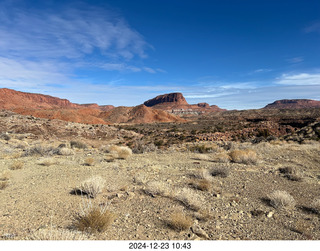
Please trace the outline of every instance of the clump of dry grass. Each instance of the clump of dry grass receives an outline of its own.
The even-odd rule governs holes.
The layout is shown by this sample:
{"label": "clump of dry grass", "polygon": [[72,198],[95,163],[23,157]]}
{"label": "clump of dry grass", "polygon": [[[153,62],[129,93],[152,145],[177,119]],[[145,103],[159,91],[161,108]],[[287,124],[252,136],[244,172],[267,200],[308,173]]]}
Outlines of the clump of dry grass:
{"label": "clump of dry grass", "polygon": [[320,198],[315,198],[311,205],[312,210],[316,213],[319,214],[320,214]]}
{"label": "clump of dry grass", "polygon": [[189,229],[192,225],[193,224],[193,220],[191,217],[187,216],[181,212],[176,212],[171,214],[168,222],[167,222],[169,227],[175,230],[181,231]]}
{"label": "clump of dry grass", "polygon": [[81,183],[80,187],[78,189],[81,193],[85,194],[92,198],[94,198],[100,193],[101,193],[105,185],[105,181],[102,177],[98,176],[95,176],[88,179]]}
{"label": "clump of dry grass", "polygon": [[94,158],[90,157],[88,158],[86,158],[84,162],[84,165],[89,166],[93,166],[95,162]]}
{"label": "clump of dry grass", "polygon": [[43,166],[50,166],[56,164],[56,162],[54,160],[50,159],[45,159],[43,160],[39,163],[39,164]]}
{"label": "clump of dry grass", "polygon": [[217,151],[218,148],[220,148],[216,145],[197,144],[193,144],[195,145],[188,146],[188,150],[191,152],[200,153],[208,153]]}
{"label": "clump of dry grass", "polygon": [[20,161],[17,161],[13,163],[10,167],[11,170],[18,170],[23,168],[24,164],[24,163]]}
{"label": "clump of dry grass", "polygon": [[251,164],[256,164],[258,160],[256,152],[250,149],[245,149],[247,150],[234,150],[229,153],[229,157],[230,156],[232,161],[236,163]]}
{"label": "clump of dry grass", "polygon": [[70,144],[71,148],[86,149],[87,149],[87,145],[85,143],[78,141],[70,141]]}
{"label": "clump of dry grass", "polygon": [[191,209],[192,210],[196,211],[200,210],[203,203],[203,202],[197,193],[191,189],[187,188],[183,188],[182,190],[177,190],[173,193],[172,198],[178,201],[179,201],[186,206],[186,207]]}
{"label": "clump of dry grass", "polygon": [[190,186],[195,189],[203,191],[209,191],[211,187],[211,183],[207,180],[206,179],[202,179],[200,180],[191,180],[189,183]]}
{"label": "clump of dry grass", "polygon": [[172,192],[172,188],[166,183],[161,181],[151,181],[150,183],[149,181],[144,189],[144,192],[147,194],[151,195],[153,198],[155,195],[162,196],[167,196],[167,197],[171,196]]}
{"label": "clump of dry grass", "polygon": [[291,167],[287,167],[281,168],[279,169],[280,173],[284,174],[284,178],[285,177],[290,180],[293,181],[302,181],[303,179],[302,173],[300,171],[299,172],[297,168],[293,167],[289,166]]}
{"label": "clump of dry grass", "polygon": [[228,154],[224,152],[220,152],[220,153],[215,154],[212,159],[212,161],[217,162],[223,163],[227,163],[231,161],[231,157]]}
{"label": "clump of dry grass", "polygon": [[0,176],[0,181],[6,181],[10,179],[11,175],[9,171],[6,170],[2,172]]}
{"label": "clump of dry grass", "polygon": [[88,232],[88,233],[103,232],[114,222],[115,218],[115,214],[108,210],[107,209],[107,205],[103,207],[99,206],[95,206],[91,203],[90,199],[83,208],[83,205],[81,208],[81,212],[76,215],[75,217],[75,221],[74,225],[78,230]]}
{"label": "clump of dry grass", "polygon": [[6,188],[6,186],[7,188],[9,184],[7,180],[3,181],[0,181],[0,190],[2,190]]}
{"label": "clump of dry grass", "polygon": [[111,154],[116,158],[121,159],[125,159],[129,158],[132,154],[132,150],[129,147],[125,146],[109,145],[110,146],[106,146],[106,152]]}
{"label": "clump of dry grass", "polygon": [[229,169],[222,167],[220,168],[211,168],[213,169],[209,170],[209,173],[211,176],[218,177],[226,178],[229,174]]}
{"label": "clump of dry grass", "polygon": [[81,232],[77,231],[73,231],[64,229],[39,229],[26,238],[26,240],[39,240],[37,241],[44,240],[86,240],[89,238]]}
{"label": "clump of dry grass", "polygon": [[69,156],[74,155],[74,151],[71,149],[64,147],[60,148],[57,149],[57,154],[60,155],[65,156]]}
{"label": "clump of dry grass", "polygon": [[296,203],[294,199],[288,192],[284,191],[276,190],[278,191],[275,191],[267,197],[270,201],[270,205],[277,209],[282,209],[280,208],[289,209],[294,208]]}

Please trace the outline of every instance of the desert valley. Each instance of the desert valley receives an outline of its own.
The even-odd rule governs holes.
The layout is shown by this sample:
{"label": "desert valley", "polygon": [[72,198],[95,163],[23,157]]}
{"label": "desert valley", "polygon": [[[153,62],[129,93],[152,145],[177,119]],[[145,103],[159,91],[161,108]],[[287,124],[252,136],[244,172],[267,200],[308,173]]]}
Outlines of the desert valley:
{"label": "desert valley", "polygon": [[304,99],[288,100],[278,100],[260,109],[244,110],[228,110],[206,103],[188,104],[182,93],[163,94],[134,107],[91,104],[76,104],[67,100],[41,94],[28,93],[2,88],[0,94],[0,239],[5,240],[320,240],[320,101]]}

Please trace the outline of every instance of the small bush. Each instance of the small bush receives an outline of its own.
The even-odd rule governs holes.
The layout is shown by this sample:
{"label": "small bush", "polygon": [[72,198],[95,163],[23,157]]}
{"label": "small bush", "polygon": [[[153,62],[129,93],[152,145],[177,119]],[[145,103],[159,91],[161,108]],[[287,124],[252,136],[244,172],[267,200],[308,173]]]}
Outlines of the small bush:
{"label": "small bush", "polygon": [[155,195],[162,196],[170,196],[172,192],[172,190],[168,184],[164,182],[158,181],[151,181],[150,183],[149,181],[144,189],[144,191],[145,193],[150,195],[154,197]]}
{"label": "small bush", "polygon": [[45,166],[50,166],[56,163],[55,162],[55,161],[51,159],[44,159],[41,163],[40,161],[40,165]]}
{"label": "small bush", "polygon": [[319,214],[320,214],[320,198],[315,198],[311,205],[312,210],[316,213]]}
{"label": "small bush", "polygon": [[133,143],[132,152],[136,154],[140,154],[148,152],[153,152],[157,150],[157,147],[152,143],[150,143],[148,144],[141,140],[139,140]]}
{"label": "small bush", "polygon": [[6,181],[10,179],[11,175],[8,171],[3,171],[0,176],[0,181]]}
{"label": "small bush", "polygon": [[77,231],[72,231],[64,229],[39,229],[26,238],[26,240],[39,240],[37,241],[44,240],[86,240],[89,238],[81,232]]}
{"label": "small bush", "polygon": [[78,141],[70,141],[70,144],[71,148],[86,149],[87,149],[87,145],[85,143]]}
{"label": "small bush", "polygon": [[94,198],[98,195],[97,194],[101,193],[105,185],[105,180],[99,176],[95,176],[82,182],[79,188],[78,189],[81,193],[85,194],[92,198]]}
{"label": "small bush", "polygon": [[24,165],[24,163],[20,161],[17,161],[13,163],[10,167],[11,170],[15,170],[22,169]]}
{"label": "small bush", "polygon": [[122,159],[126,159],[132,155],[132,150],[129,148],[125,146],[109,145],[111,146],[107,146],[106,149],[107,152],[112,154],[116,156],[117,158]]}
{"label": "small bush", "polygon": [[60,155],[65,156],[69,156],[74,155],[74,151],[71,149],[64,147],[62,148],[58,148],[57,150],[57,154]]}
{"label": "small bush", "polygon": [[223,163],[227,163],[231,161],[231,157],[226,153],[222,153],[224,152],[220,153],[219,153],[215,155],[214,156],[212,159],[212,161],[217,162]]}
{"label": "small bush", "polygon": [[90,233],[103,232],[114,222],[115,216],[111,211],[107,210],[107,207],[93,206],[90,202],[84,207],[86,208],[81,208],[81,212],[80,213],[76,215],[74,224],[77,229],[81,231],[84,231]]}
{"label": "small bush", "polygon": [[281,168],[279,169],[280,173],[284,174],[284,178],[285,177],[290,180],[293,181],[302,181],[303,179],[302,173],[297,170],[299,169],[289,166],[291,167],[287,167]]}
{"label": "small bush", "polygon": [[294,199],[289,193],[285,191],[281,191],[277,190],[278,191],[275,191],[271,194],[268,197],[270,201],[270,205],[277,209],[281,209],[282,208],[287,209],[294,208],[295,204],[295,200]]}
{"label": "small bush", "polygon": [[214,148],[212,146],[208,146],[203,144],[198,144],[200,145],[196,145],[190,146],[188,147],[189,151],[199,153],[206,153],[213,152]]}
{"label": "small bush", "polygon": [[211,176],[218,177],[216,176],[220,177],[225,178],[229,175],[229,170],[226,168],[214,168],[210,170],[209,169],[209,173]]}
{"label": "small bush", "polygon": [[182,190],[178,191],[175,192],[172,197],[186,206],[186,207],[192,209],[190,210],[198,211],[203,203],[203,202],[197,193],[194,193],[196,192],[192,190],[187,188],[183,188]]}
{"label": "small bush", "polygon": [[86,158],[85,163],[84,161],[84,165],[89,166],[93,166],[95,162],[94,158],[93,158],[89,157],[91,158]]}
{"label": "small bush", "polygon": [[39,155],[42,156],[50,156],[58,153],[56,148],[51,147],[36,146],[25,150],[24,154],[23,155],[24,157],[31,156]]}
{"label": "small bush", "polygon": [[193,222],[192,218],[188,216],[186,216],[182,213],[180,212],[175,213],[171,214],[170,218],[168,222],[169,227],[170,227],[175,230],[181,231],[189,229],[192,226]]}
{"label": "small bush", "polygon": [[202,179],[200,180],[194,180],[189,183],[189,185],[195,189],[203,191],[209,191],[211,187],[211,183],[207,180],[206,179]]}
{"label": "small bush", "polygon": [[8,135],[9,134],[4,133],[0,134],[0,138],[4,140],[8,141],[12,138]]}
{"label": "small bush", "polygon": [[0,181],[0,190],[3,190],[4,189],[9,185],[7,180],[5,181]]}
{"label": "small bush", "polygon": [[246,150],[234,150],[228,155],[230,156],[232,161],[236,163],[251,164],[256,164],[258,159],[257,158],[256,152],[252,150],[248,149]]}

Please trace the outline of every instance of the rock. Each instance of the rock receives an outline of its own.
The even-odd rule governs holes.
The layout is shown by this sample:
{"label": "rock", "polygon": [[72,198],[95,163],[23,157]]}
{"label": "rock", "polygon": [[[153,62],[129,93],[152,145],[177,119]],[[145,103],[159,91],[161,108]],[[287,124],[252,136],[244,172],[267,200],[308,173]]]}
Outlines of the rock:
{"label": "rock", "polygon": [[198,225],[195,225],[191,227],[192,232],[194,233],[200,237],[207,239],[209,239],[209,237],[205,231]]}
{"label": "rock", "polygon": [[269,218],[271,218],[274,214],[274,212],[272,211],[269,212],[265,215]]}

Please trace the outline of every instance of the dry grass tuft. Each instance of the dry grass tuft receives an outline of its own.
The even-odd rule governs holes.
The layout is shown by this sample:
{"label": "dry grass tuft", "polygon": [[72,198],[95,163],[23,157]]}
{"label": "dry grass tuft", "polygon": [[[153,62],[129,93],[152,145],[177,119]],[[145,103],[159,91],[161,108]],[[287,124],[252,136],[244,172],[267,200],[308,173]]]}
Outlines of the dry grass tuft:
{"label": "dry grass tuft", "polygon": [[245,149],[247,150],[234,150],[229,153],[229,157],[230,156],[232,161],[236,163],[251,164],[256,164],[258,160],[256,152],[250,149]]}
{"label": "dry grass tuft", "polygon": [[111,154],[114,155],[115,158],[121,159],[125,159],[129,158],[132,154],[132,150],[128,147],[124,146],[111,145],[106,147],[106,152]]}
{"label": "dry grass tuft", "polygon": [[202,179],[200,180],[191,180],[189,183],[190,186],[195,189],[203,191],[209,191],[211,187],[211,183],[207,180],[206,179]]}
{"label": "dry grass tuft", "polygon": [[95,176],[88,179],[81,183],[80,187],[78,189],[81,193],[85,194],[92,198],[94,198],[100,193],[101,193],[105,185],[105,181],[102,177],[98,176]]}
{"label": "dry grass tuft", "polygon": [[57,154],[60,155],[65,156],[69,156],[74,155],[74,151],[71,149],[64,147],[60,148],[57,149]]}
{"label": "dry grass tuft", "polygon": [[103,232],[114,222],[115,218],[115,214],[108,210],[107,211],[107,206],[102,207],[98,206],[94,206],[91,202],[92,201],[88,201],[88,203],[83,207],[81,207],[81,211],[80,213],[76,215],[74,224],[77,229],[81,231],[84,231],[90,233]]}
{"label": "dry grass tuft", "polygon": [[181,190],[175,191],[173,195],[172,194],[172,198],[180,202],[190,209],[196,211],[200,210],[203,203],[203,202],[199,196],[194,190],[188,188],[184,188]]}
{"label": "dry grass tuft", "polygon": [[13,163],[10,167],[11,170],[18,170],[23,168],[24,164],[24,163],[20,161],[17,161]]}
{"label": "dry grass tuft", "polygon": [[226,153],[224,152],[220,152],[222,153],[219,153],[215,155],[214,156],[212,159],[212,161],[217,162],[223,163],[227,163],[231,161],[231,157]]}
{"label": "dry grass tuft", "polygon": [[171,214],[168,222],[168,226],[173,229],[176,230],[181,231],[189,229],[192,225],[193,223],[193,219],[190,217],[185,215],[181,212],[176,212],[172,214]]}
{"label": "dry grass tuft", "polygon": [[320,198],[315,198],[311,205],[312,210],[316,213],[319,214],[320,214]]}
{"label": "dry grass tuft", "polygon": [[86,158],[84,162],[84,165],[89,166],[93,166],[95,162],[94,158],[90,157],[88,158]]}
{"label": "dry grass tuft", "polygon": [[289,166],[291,167],[287,167],[281,168],[279,169],[280,173],[284,174],[284,178],[285,177],[290,180],[293,181],[301,181],[303,180],[303,176],[301,172],[300,171],[299,172],[297,168],[293,167]]}
{"label": "dry grass tuft", "polygon": [[64,229],[40,229],[36,231],[33,234],[26,238],[26,240],[86,240],[89,238],[81,232],[77,231],[72,231]]}
{"label": "dry grass tuft", "polygon": [[71,148],[86,149],[88,148],[86,144],[82,142],[78,141],[70,141],[70,144]]}
{"label": "dry grass tuft", "polygon": [[6,186],[7,188],[9,184],[7,180],[5,181],[0,181],[0,190],[2,190],[6,188]]}
{"label": "dry grass tuft", "polygon": [[161,196],[170,197],[172,193],[172,189],[167,183],[160,181],[151,181],[150,183],[149,181],[144,189],[144,192],[147,194],[151,195],[153,197],[157,196],[155,195]]}
{"label": "dry grass tuft", "polygon": [[222,167],[220,168],[214,168],[210,170],[209,169],[209,173],[211,176],[218,177],[226,178],[229,174],[229,170],[226,168]]}
{"label": "dry grass tuft", "polygon": [[270,201],[270,205],[277,209],[282,209],[280,208],[289,209],[294,208],[296,203],[294,199],[288,192],[284,191],[276,190],[278,191],[275,191],[267,197]]}
{"label": "dry grass tuft", "polygon": [[6,170],[2,172],[0,176],[0,181],[6,181],[10,179],[11,175],[9,171]]}
{"label": "dry grass tuft", "polygon": [[50,166],[56,164],[56,162],[54,160],[50,159],[44,159],[41,163],[40,161],[40,165],[45,166]]}

